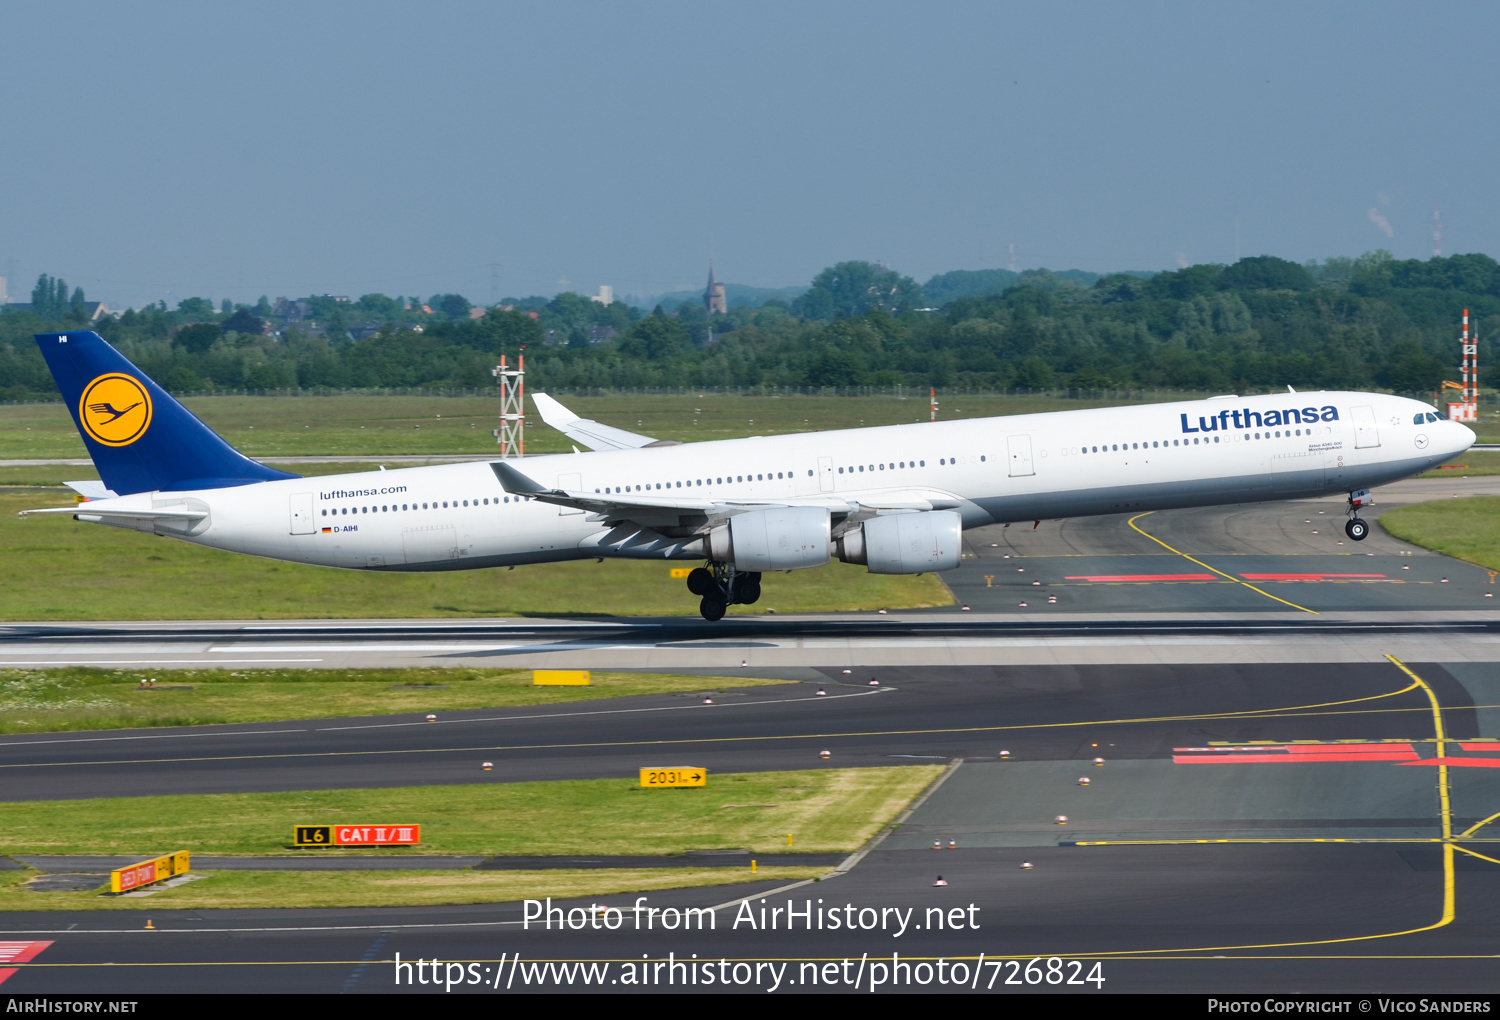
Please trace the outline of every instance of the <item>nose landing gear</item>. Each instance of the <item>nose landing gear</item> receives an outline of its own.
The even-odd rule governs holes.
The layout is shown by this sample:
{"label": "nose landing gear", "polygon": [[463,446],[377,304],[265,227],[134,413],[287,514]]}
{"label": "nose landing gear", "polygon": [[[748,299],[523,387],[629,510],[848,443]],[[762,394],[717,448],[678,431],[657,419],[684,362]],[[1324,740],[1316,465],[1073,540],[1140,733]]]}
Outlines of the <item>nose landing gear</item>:
{"label": "nose landing gear", "polygon": [[715,563],[707,567],[694,568],[687,577],[687,587],[692,594],[700,596],[700,613],[705,620],[712,622],[721,620],[730,604],[754,604],[761,596],[761,574],[757,572],[737,572],[732,565]]}
{"label": "nose landing gear", "polygon": [[1362,541],[1369,535],[1369,525],[1358,516],[1359,509],[1372,505],[1374,501],[1370,491],[1365,489],[1351,492],[1348,501],[1349,520],[1345,524],[1346,535],[1353,541]]}

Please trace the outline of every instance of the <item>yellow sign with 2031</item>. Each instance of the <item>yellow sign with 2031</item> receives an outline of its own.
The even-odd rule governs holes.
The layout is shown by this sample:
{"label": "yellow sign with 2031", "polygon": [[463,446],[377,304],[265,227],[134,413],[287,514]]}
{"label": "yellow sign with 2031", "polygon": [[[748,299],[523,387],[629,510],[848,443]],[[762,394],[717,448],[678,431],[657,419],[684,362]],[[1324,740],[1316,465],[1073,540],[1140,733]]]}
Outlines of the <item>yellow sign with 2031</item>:
{"label": "yellow sign with 2031", "polygon": [[640,787],[658,788],[681,787],[706,787],[706,768],[698,767],[658,767],[640,769]]}
{"label": "yellow sign with 2031", "polygon": [[126,446],[136,441],[150,426],[152,415],[152,401],[144,385],[132,376],[122,373],[109,373],[96,378],[86,386],[80,399],[78,410],[79,420],[87,434],[99,443],[110,446]]}

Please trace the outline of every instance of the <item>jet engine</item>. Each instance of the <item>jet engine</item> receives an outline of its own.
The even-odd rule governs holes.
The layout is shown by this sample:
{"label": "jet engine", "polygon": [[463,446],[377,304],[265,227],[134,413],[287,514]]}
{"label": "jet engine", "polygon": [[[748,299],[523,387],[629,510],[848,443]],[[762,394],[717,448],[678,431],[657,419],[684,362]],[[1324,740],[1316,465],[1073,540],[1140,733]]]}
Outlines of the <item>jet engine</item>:
{"label": "jet engine", "polygon": [[962,520],[960,513],[949,511],[926,511],[875,516],[842,535],[837,542],[838,558],[846,562],[865,564],[871,573],[894,574],[910,574],[953,569],[960,565]]}
{"label": "jet engine", "polygon": [[729,518],[727,523],[713,528],[707,537],[707,557],[715,562],[733,563],[740,572],[763,572],[824,566],[830,559],[831,536],[830,513],[823,507],[780,507],[742,513]]}

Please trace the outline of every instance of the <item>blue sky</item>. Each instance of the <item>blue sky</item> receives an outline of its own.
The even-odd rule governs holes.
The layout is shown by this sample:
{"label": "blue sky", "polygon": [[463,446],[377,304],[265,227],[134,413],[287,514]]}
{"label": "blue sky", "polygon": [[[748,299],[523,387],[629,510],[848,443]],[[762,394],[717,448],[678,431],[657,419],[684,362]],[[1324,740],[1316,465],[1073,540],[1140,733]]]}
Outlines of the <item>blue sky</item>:
{"label": "blue sky", "polygon": [[570,289],[646,293],[700,285],[711,253],[724,280],[760,286],[796,285],[843,258],[878,259],[921,280],[948,269],[1004,266],[1012,242],[1021,268],[1151,269],[1236,256],[1265,253],[1299,260],[1388,248],[1401,257],[1429,257],[1434,207],[1442,209],[1444,252],[1500,252],[1500,213],[1491,195],[1497,140],[1484,46],[1498,36],[1500,8],[1492,4],[1290,3],[537,3],[73,3],[7,4],[0,53],[0,99],[6,112],[0,176],[0,269],[22,301],[39,271],[63,276],[96,297],[130,305],[197,294],[251,301],[262,294],[460,291],[473,300]]}

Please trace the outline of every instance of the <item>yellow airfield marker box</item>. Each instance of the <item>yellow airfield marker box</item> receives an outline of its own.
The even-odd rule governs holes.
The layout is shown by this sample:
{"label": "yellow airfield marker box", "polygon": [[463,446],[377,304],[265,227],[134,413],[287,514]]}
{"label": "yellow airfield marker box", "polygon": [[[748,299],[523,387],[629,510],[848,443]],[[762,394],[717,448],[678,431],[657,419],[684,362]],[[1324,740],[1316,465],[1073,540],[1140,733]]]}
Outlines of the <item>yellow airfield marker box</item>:
{"label": "yellow airfield marker box", "polygon": [[533,670],[533,686],[590,686],[590,673],[586,670]]}
{"label": "yellow airfield marker box", "polygon": [[640,784],[642,788],[706,787],[706,768],[698,767],[657,767],[640,769]]}
{"label": "yellow airfield marker box", "polygon": [[190,852],[185,850],[110,871],[110,889],[112,893],[126,892],[188,872],[190,868]]}
{"label": "yellow airfield marker box", "polygon": [[673,579],[686,579],[694,568],[682,568],[670,568],[670,577]]}

